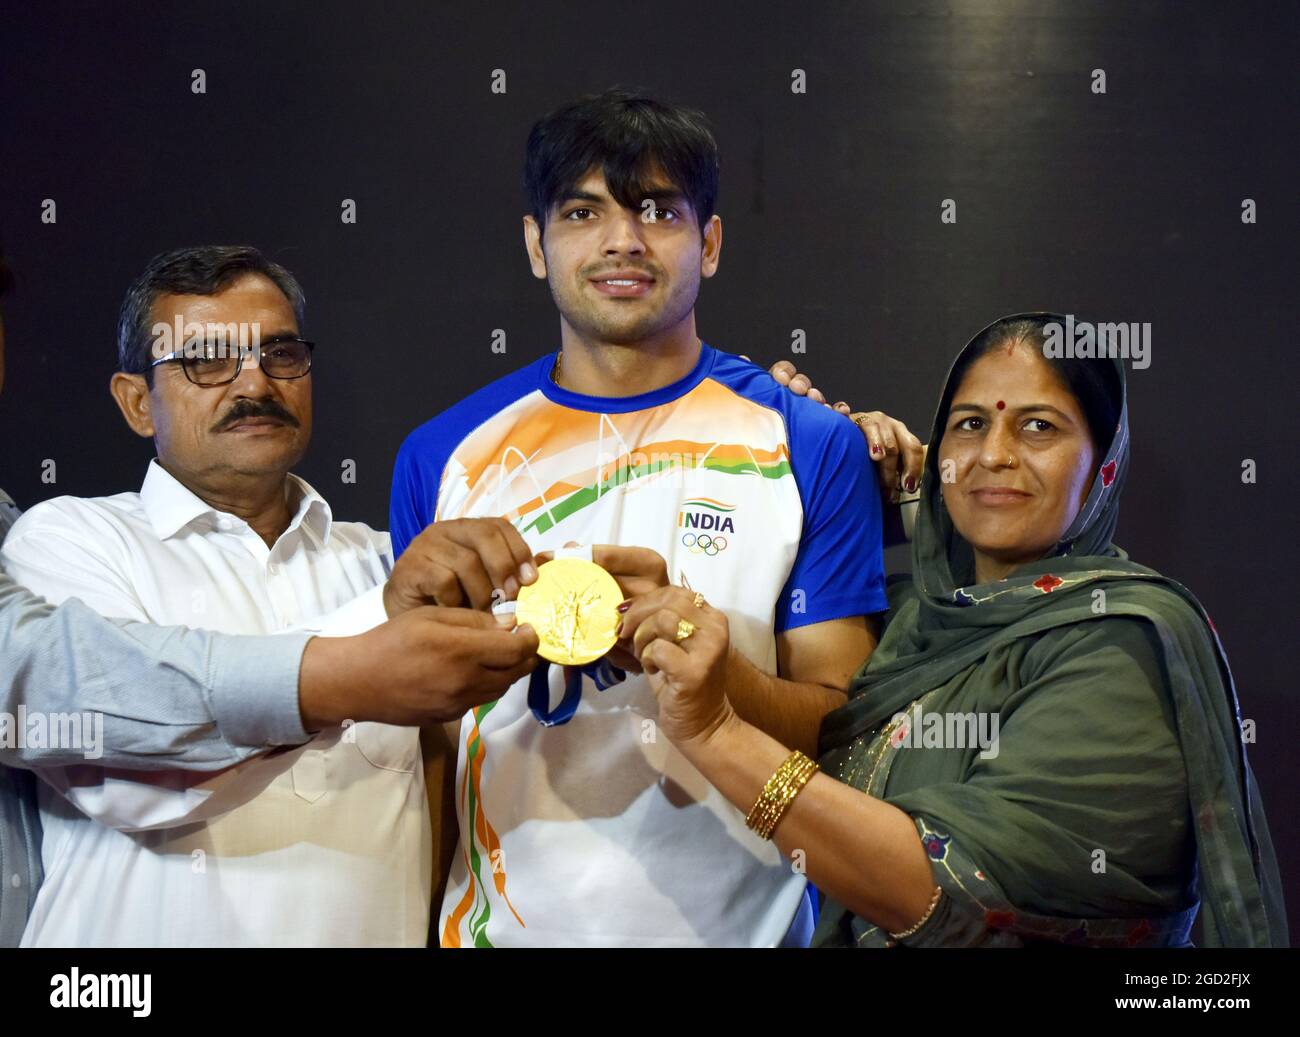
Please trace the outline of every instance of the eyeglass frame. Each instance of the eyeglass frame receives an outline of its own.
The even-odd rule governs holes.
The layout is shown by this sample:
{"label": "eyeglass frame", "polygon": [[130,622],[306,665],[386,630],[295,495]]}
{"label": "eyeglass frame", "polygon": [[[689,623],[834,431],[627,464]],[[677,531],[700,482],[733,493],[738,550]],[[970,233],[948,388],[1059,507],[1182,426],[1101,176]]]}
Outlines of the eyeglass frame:
{"label": "eyeglass frame", "polygon": [[[313,354],[316,342],[293,335],[281,335],[260,343],[254,348],[259,354],[258,366],[267,377],[279,380],[295,380],[305,376],[311,372]],[[299,375],[275,375],[261,366],[260,352],[268,347],[285,342],[297,342],[307,346],[307,369]],[[230,384],[237,380],[241,372],[244,357],[254,350],[240,347],[235,357],[236,367],[231,377],[222,381],[205,383],[195,381],[184,361],[194,357],[186,357],[184,348],[172,352],[151,362],[148,366],[148,370],[152,370],[161,364],[169,362],[180,362],[183,373],[191,383],[203,388],[219,387]]]}

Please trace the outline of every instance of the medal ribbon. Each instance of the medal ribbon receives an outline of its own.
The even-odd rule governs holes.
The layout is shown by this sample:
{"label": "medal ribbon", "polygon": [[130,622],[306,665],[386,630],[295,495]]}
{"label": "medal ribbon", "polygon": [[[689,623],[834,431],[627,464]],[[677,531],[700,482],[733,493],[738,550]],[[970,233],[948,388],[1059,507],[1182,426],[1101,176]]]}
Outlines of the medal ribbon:
{"label": "medal ribbon", "polygon": [[626,679],[626,672],[610,663],[607,658],[601,658],[581,667],[571,667],[566,683],[564,696],[554,710],[550,710],[550,697],[549,680],[551,663],[536,668],[530,676],[528,699],[529,709],[543,726],[558,726],[566,723],[573,717],[581,700],[584,675],[592,680],[598,691],[602,691]]}

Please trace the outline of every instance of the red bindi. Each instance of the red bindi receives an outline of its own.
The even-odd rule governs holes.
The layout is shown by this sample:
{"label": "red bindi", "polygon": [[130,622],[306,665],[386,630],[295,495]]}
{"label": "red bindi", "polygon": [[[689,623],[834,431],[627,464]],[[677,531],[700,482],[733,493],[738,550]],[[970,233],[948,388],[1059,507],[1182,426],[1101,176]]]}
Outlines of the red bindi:
{"label": "red bindi", "polygon": [[1000,410],[1005,409],[1005,402],[1000,400],[996,404],[997,409]]}

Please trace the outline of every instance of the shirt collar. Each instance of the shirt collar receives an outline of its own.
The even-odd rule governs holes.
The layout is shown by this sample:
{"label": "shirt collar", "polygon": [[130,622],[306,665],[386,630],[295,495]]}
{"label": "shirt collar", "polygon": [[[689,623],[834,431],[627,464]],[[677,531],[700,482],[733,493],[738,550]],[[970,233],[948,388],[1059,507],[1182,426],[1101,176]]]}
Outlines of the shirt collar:
{"label": "shirt collar", "polygon": [[[150,462],[140,493],[141,503],[153,529],[160,539],[168,539],[197,519],[209,516],[214,520],[229,513],[220,512],[197,496],[169,473],[155,459]],[[328,504],[310,484],[292,473],[286,477],[286,488],[293,512],[286,534],[303,525],[317,533],[323,543],[328,544],[332,523],[332,512]],[[243,521],[234,516],[227,516],[238,522]]]}
{"label": "shirt collar", "polygon": [[570,409],[609,414],[634,412],[664,405],[684,396],[702,382],[710,373],[718,351],[702,340],[700,353],[692,371],[677,381],[657,389],[633,396],[617,397],[601,397],[577,393],[558,386],[552,378],[556,357],[555,353],[541,359],[538,368],[538,387],[549,400]]}

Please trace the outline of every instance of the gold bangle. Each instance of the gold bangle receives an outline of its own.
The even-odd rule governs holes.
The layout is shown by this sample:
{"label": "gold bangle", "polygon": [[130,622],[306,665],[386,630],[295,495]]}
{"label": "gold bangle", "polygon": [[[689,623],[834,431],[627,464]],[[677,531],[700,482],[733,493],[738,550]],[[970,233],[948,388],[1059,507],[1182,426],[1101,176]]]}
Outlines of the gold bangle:
{"label": "gold bangle", "polygon": [[890,932],[889,936],[894,940],[905,938],[912,935],[920,929],[929,919],[937,907],[942,894],[942,887],[936,886],[929,906],[924,915],[912,926],[901,932]]}
{"label": "gold bangle", "polygon": [[747,825],[764,839],[768,838],[785,806],[795,776],[807,768],[801,753],[791,753],[765,785],[746,819]]}
{"label": "gold bangle", "polygon": [[765,785],[746,818],[746,825],[762,838],[768,840],[793,801],[814,773],[819,769],[816,763],[801,752],[795,750],[782,764]]}

